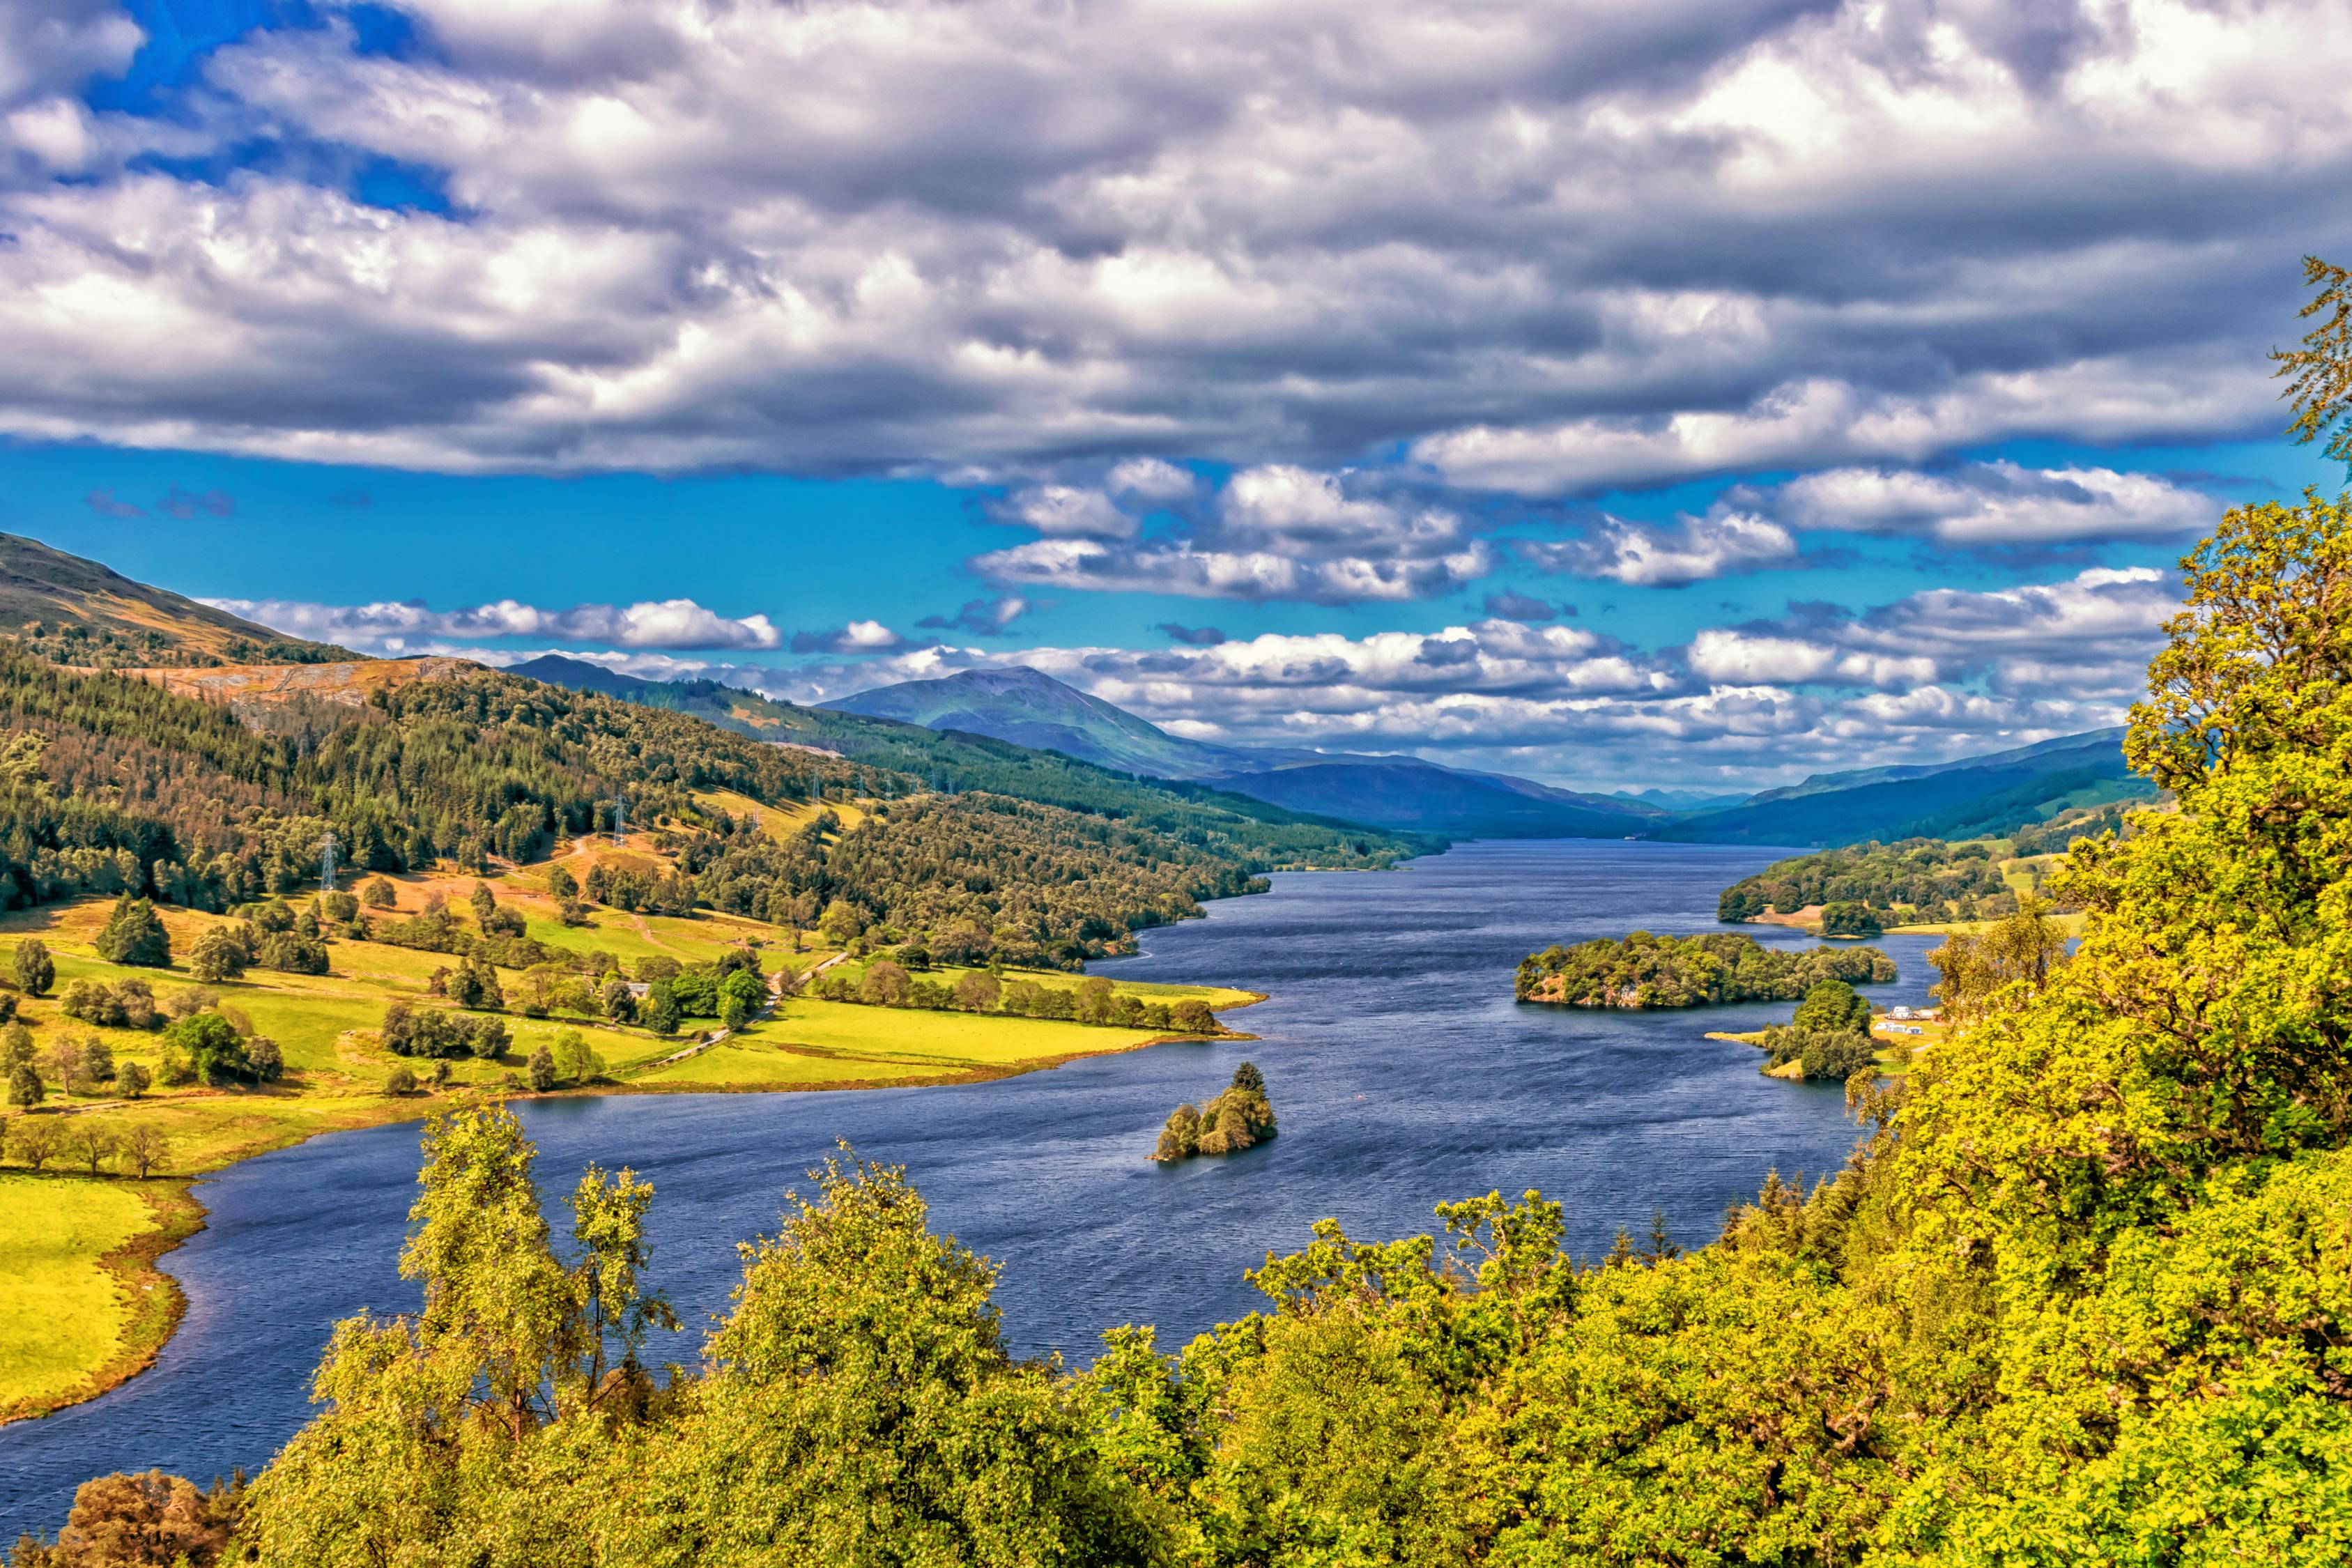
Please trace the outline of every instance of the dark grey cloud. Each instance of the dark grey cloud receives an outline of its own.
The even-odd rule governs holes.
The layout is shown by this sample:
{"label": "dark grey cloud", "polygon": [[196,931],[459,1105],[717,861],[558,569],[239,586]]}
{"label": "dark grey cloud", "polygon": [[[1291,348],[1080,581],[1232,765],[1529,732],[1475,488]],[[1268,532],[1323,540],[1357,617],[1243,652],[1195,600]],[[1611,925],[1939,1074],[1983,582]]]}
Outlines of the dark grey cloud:
{"label": "dark grey cloud", "polygon": [[1508,590],[1486,595],[1482,605],[1487,615],[1508,619],[1528,622],[1547,622],[1563,616],[1573,616],[1577,614],[1574,605],[1553,603],[1526,595],[1516,591]]}
{"label": "dark grey cloud", "polygon": [[964,631],[978,636],[1000,637],[1009,635],[1015,622],[1033,607],[1031,602],[1016,595],[1008,594],[968,601],[952,616],[935,615],[920,618],[916,625],[924,629]]}
{"label": "dark grey cloud", "polygon": [[[341,29],[259,30],[209,62],[205,113],[171,123],[84,114],[60,93],[126,58],[137,29],[100,0],[37,0],[0,25],[0,430],[457,470],[990,468],[1031,477],[1152,457],[1325,468],[1396,453],[1453,485],[1546,497],[1745,470],[1918,469],[2009,437],[2197,440],[2272,430],[2279,421],[2260,355],[2282,332],[2305,250],[2352,250],[2352,129],[2339,0],[2146,0],[2096,8],[2030,0],[1677,0],[1561,8],[1516,0],[1331,9],[1255,1],[1188,16],[1184,48],[1165,47],[1165,16],[1129,0],[1069,9],[1020,0],[564,9],[408,0],[426,47],[404,58],[356,52]],[[338,146],[438,172],[457,215],[358,208],[290,163],[216,184],[128,172],[134,148],[170,131],[193,162],[226,143]],[[1135,552],[1131,508],[1036,515],[1045,537]],[[1152,558],[1197,587],[1243,579]]]}
{"label": "dark grey cloud", "polygon": [[84,505],[100,517],[114,520],[139,518],[147,515],[143,508],[117,499],[111,487],[93,488],[84,498]]}
{"label": "dark grey cloud", "polygon": [[227,517],[234,514],[236,508],[235,497],[225,490],[212,489],[200,492],[191,492],[175,484],[160,503],[162,510],[175,519],[191,520],[200,513],[215,517]]}
{"label": "dark grey cloud", "polygon": [[1193,647],[1217,647],[1227,640],[1226,634],[1213,626],[1191,627],[1175,622],[1161,622],[1152,627],[1180,643]]}

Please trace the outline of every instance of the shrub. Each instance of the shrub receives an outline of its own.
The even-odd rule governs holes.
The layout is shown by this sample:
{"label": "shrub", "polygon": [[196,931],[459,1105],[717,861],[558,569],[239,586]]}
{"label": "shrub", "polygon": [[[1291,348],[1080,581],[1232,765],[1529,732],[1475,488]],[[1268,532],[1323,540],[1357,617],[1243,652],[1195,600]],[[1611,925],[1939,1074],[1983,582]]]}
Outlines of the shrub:
{"label": "shrub", "polygon": [[417,1087],[417,1080],[412,1069],[404,1064],[395,1064],[389,1071],[386,1078],[384,1092],[389,1096],[404,1096],[414,1093]]}
{"label": "shrub", "polygon": [[255,1069],[244,1041],[230,1024],[215,1013],[201,1013],[178,1021],[166,1031],[165,1039],[175,1049],[184,1053],[196,1078],[209,1088],[234,1081],[255,1081]]}

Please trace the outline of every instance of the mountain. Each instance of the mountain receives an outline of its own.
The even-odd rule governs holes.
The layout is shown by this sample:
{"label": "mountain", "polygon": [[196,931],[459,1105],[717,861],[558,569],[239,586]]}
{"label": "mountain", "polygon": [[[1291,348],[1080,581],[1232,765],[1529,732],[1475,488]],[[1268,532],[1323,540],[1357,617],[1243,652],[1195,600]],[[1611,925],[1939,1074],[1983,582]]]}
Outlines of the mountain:
{"label": "mountain", "polygon": [[1936,764],[1901,765],[1816,775],[1796,785],[1762,793],[1737,806],[1689,816],[1657,828],[1650,837],[1666,840],[1832,846],[1920,837],[1953,839],[1998,835],[2052,817],[2065,809],[2152,796],[2154,786],[2129,770],[2121,752],[2119,727],[2056,739],[2015,750]]}
{"label": "mountain", "polygon": [[1442,840],[1407,833],[1377,830],[1189,781],[1138,779],[1125,772],[973,732],[933,730],[898,720],[797,705],[707,680],[664,682],[621,675],[585,661],[549,655],[510,667],[508,673],[679,712],[757,739],[842,757],[943,793],[985,792],[1148,827],[1192,842],[1228,843],[1255,868],[1274,869],[1380,865],[1443,847]]}
{"label": "mountain", "polygon": [[362,657],[343,648],[297,639],[178,594],[135,582],[101,564],[24,537],[0,533],[0,635],[13,636],[26,650],[56,662],[86,668],[157,668],[250,663],[315,663],[354,660]]}
{"label": "mountain", "polygon": [[830,710],[891,718],[940,731],[961,731],[1052,751],[1118,770],[1202,784],[1292,810],[1382,828],[1460,837],[1623,837],[1639,833],[1668,814],[1651,804],[1560,790],[1515,777],[1449,768],[1415,758],[1220,746],[1183,739],[1031,668],[971,671],[872,689],[824,704]]}
{"label": "mountain", "polygon": [[820,705],[825,709],[904,721],[937,731],[963,731],[1039,750],[1054,751],[1108,768],[1171,779],[1199,779],[1235,771],[1247,763],[1245,753],[1173,736],[1144,720],[1025,666],[968,672],[877,688]]}

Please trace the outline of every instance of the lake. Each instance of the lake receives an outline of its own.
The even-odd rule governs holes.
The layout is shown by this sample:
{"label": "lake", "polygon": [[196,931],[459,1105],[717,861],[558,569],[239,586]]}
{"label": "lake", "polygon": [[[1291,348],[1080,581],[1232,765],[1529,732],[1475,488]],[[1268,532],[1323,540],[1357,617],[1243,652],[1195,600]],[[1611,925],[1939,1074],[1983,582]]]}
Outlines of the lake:
{"label": "lake", "polygon": [[[1129,1321],[1158,1323],[1163,1349],[1263,1304],[1242,1273],[1308,1242],[1310,1223],[1328,1215],[1372,1240],[1431,1231],[1438,1201],[1538,1187],[1567,1206],[1570,1250],[1597,1258],[1621,1227],[1645,1237],[1654,1210],[1685,1247],[1713,1239],[1726,1205],[1752,1194],[1768,1169],[1814,1174],[1837,1166],[1855,1141],[1838,1088],[1762,1079],[1757,1051],[1703,1035],[1787,1017],[1788,1004],[1635,1015],[1515,1005],[1511,973],[1528,951],[1639,928],[1681,933],[1712,929],[1718,890],[1790,850],[1570,840],[1471,843],[1391,872],[1281,874],[1269,895],[1218,902],[1205,920],[1144,934],[1142,955],[1096,966],[1112,976],[1240,984],[1272,999],[1226,1016],[1260,1041],[1170,1045],[984,1085],[834,1094],[614,1096],[524,1103],[518,1110],[539,1145],[541,1190],[559,1199],[588,1162],[631,1166],[656,1184],[654,1275],[688,1327],[654,1357],[689,1362],[740,1274],[735,1243],[774,1228],[782,1192],[845,1138],[864,1156],[907,1166],[942,1228],[1002,1265],[998,1300],[1018,1350],[1088,1360],[1102,1329]],[[60,1524],[76,1483],[98,1473],[160,1467],[200,1480],[261,1465],[309,1417],[308,1379],[333,1321],[356,1310],[413,1309],[416,1295],[394,1270],[419,1156],[415,1125],[336,1135],[237,1165],[200,1187],[210,1226],[164,1261],[190,1296],[186,1321],[152,1369],[96,1402],[0,1429],[0,1540]],[[1244,1058],[1264,1069],[1282,1133],[1244,1155],[1163,1168],[1146,1160],[1169,1110],[1215,1093]],[[1934,938],[1890,937],[1901,978],[1869,994],[1882,1003],[1925,1001]],[[1801,947],[1811,939],[1754,926],[1759,941]]]}

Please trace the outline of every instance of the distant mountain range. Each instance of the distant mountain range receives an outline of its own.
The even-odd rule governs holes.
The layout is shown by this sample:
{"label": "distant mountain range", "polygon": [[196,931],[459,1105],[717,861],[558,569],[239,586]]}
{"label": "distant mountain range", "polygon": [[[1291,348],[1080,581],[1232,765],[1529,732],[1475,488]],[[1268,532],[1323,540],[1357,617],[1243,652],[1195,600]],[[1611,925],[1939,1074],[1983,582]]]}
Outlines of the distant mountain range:
{"label": "distant mountain range", "polygon": [[827,709],[985,735],[1126,772],[1197,783],[1300,812],[1381,827],[1463,837],[1637,837],[1671,815],[1666,808],[1644,801],[1562,790],[1515,777],[1450,768],[1414,758],[1219,746],[1172,735],[1148,721],[1026,667],[1011,667],[878,688],[822,705]]}
{"label": "distant mountain range", "polygon": [[1907,837],[1965,838],[1997,836],[2072,808],[2153,796],[2155,786],[2127,768],[2121,750],[2122,728],[2063,737],[2011,751],[1928,765],[1886,767],[1816,775],[1797,785],[1762,793],[1734,807],[1698,813],[1660,827],[1652,837],[1678,841],[1835,846],[1875,839],[1885,843]]}
{"label": "distant mountain range", "polygon": [[869,689],[824,705],[831,709],[994,737],[1126,771],[1202,783],[1297,811],[1378,826],[1463,837],[1599,837],[1802,846],[1919,837],[1965,837],[2000,834],[2073,807],[2147,796],[2154,789],[2123,763],[2120,729],[2092,731],[1986,756],[1828,773],[1747,797],[1658,791],[1602,795],[1563,790],[1511,776],[1450,768],[1416,759],[1220,746],[1181,738],[1032,668],[1013,667]]}

